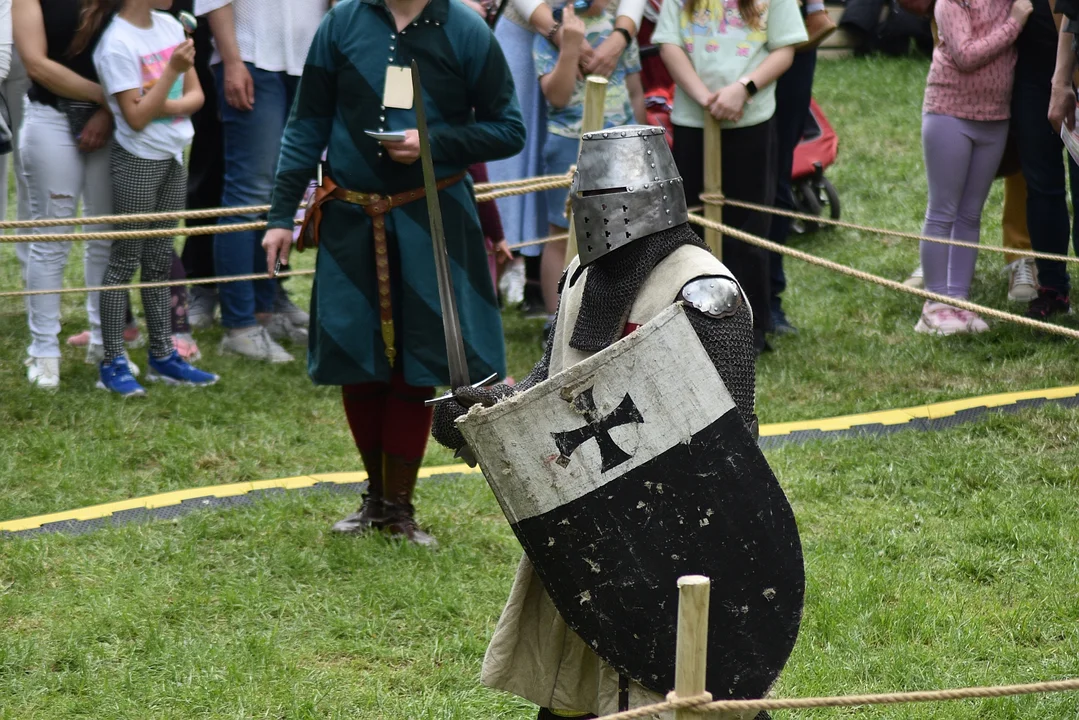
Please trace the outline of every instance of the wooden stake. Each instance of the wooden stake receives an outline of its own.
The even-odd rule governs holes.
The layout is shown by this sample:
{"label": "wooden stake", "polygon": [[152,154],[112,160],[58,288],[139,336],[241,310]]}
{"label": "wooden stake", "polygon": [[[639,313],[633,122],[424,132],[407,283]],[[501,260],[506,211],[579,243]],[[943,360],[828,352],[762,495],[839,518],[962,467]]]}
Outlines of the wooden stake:
{"label": "wooden stake", "polygon": [[[602,130],[604,126],[605,108],[605,98],[608,82],[607,77],[591,75],[586,78],[586,85],[582,126],[582,134]],[[567,217],[569,221],[569,234],[565,259],[566,268],[578,252],[575,232],[572,220],[572,215],[567,207]]]}
{"label": "wooden stake", "polygon": [[[702,575],[681,576],[678,581],[679,595],[675,675],[675,691],[670,695],[684,698],[693,697],[705,693],[709,604],[710,596],[710,580]],[[700,720],[706,716],[692,710],[675,710],[675,720]]]}
{"label": "wooden stake", "polygon": [[[719,122],[706,113],[703,141],[704,151],[704,193],[722,193],[722,164],[721,131]],[[710,249],[716,257],[722,260],[722,236],[717,230],[705,229],[705,240]],[[722,223],[722,205],[707,203],[704,206],[704,218]],[[697,198],[686,198],[692,204]]]}

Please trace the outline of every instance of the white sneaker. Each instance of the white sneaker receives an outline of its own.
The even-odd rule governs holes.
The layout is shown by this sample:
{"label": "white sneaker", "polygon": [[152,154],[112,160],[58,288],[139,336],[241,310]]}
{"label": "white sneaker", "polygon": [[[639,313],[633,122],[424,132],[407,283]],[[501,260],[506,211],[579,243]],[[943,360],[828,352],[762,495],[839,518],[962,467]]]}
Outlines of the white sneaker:
{"label": "white sneaker", "polygon": [[60,383],[59,366],[60,358],[48,358],[28,357],[24,363],[28,369],[27,376],[30,383],[37,388],[49,390],[56,390]]}
{"label": "white sneaker", "polygon": [[517,257],[503,275],[499,282],[499,289],[506,305],[515,305],[523,302],[526,279],[524,258]]}
{"label": "white sneaker", "polygon": [[920,264],[903,283],[906,286],[914,288],[922,288],[924,284],[923,271],[922,267]]}
{"label": "white sneaker", "polygon": [[1038,285],[1036,264],[1033,258],[1021,258],[1009,264],[1005,268],[1009,276],[1009,282],[1008,299],[1012,301],[1026,303],[1038,297],[1037,287]]}
{"label": "white sneaker", "polygon": [[192,328],[200,330],[209,328],[213,325],[215,312],[217,304],[217,292],[202,285],[191,286],[188,302],[188,322]]}
{"label": "white sneaker", "polygon": [[227,333],[220,343],[219,350],[222,354],[233,354],[252,359],[276,363],[292,362],[294,358],[278,344],[271,339],[265,328],[259,325],[234,333]]}
{"label": "white sneaker", "polygon": [[270,315],[262,325],[273,340],[286,340],[293,343],[306,344],[308,339],[308,330],[293,323],[287,314],[282,313]]}
{"label": "white sneaker", "polygon": [[[105,354],[104,349],[102,344],[95,344],[91,343],[87,347],[85,362],[88,365],[99,367],[104,360]],[[128,368],[134,377],[140,376],[140,370],[136,364],[132,362],[126,350],[124,356],[128,364]]]}

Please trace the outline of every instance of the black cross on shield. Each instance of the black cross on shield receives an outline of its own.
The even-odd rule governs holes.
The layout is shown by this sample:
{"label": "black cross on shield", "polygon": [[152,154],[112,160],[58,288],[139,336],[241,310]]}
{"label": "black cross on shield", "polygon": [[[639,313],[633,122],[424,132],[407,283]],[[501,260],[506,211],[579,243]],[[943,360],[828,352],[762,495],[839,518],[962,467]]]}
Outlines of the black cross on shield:
{"label": "black cross on shield", "polygon": [[572,455],[582,444],[591,439],[596,441],[600,449],[602,463],[601,472],[606,472],[631,459],[631,455],[627,453],[615,443],[610,434],[613,428],[631,423],[640,424],[645,421],[628,393],[624,397],[616,409],[606,416],[599,416],[593,395],[593,388],[590,387],[579,394],[573,401],[575,407],[585,417],[587,424],[579,429],[551,434],[560,453],[558,464],[564,468],[568,465]]}

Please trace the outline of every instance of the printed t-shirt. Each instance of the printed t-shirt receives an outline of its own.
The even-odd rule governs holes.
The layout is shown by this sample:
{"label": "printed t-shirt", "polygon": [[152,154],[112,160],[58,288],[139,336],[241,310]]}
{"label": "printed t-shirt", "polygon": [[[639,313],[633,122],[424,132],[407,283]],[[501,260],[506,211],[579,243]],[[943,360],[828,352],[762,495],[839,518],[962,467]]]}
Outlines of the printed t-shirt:
{"label": "printed t-shirt", "polygon": [[[151,12],[152,26],[148,28],[139,28],[119,17],[114,18],[94,53],[94,61],[111,110],[115,118],[116,140],[124,149],[137,157],[148,160],[164,160],[173,158],[182,163],[184,150],[193,138],[194,129],[189,117],[164,117],[153,120],[140,132],[133,130],[123,117],[116,94],[139,88],[144,96],[162,76],[176,46],[185,41],[183,26],[174,18],[162,12]],[[169,91],[169,100],[176,100],[182,98],[184,78],[181,76]]]}
{"label": "printed t-shirt", "polygon": [[[632,124],[634,117],[633,110],[626,83],[627,75],[641,72],[638,44],[634,41],[622,55],[608,80],[605,98],[605,126]],[[547,106],[548,132],[565,137],[577,139],[581,134],[586,82],[578,79],[568,105],[561,109]],[[586,40],[593,48],[598,47],[613,31],[615,18],[613,7],[596,17],[580,16],[586,27]],[[544,37],[536,34],[533,40],[533,55],[537,76],[541,77],[554,71],[560,50]]]}
{"label": "printed t-shirt", "polygon": [[[685,2],[694,0],[666,0],[661,8],[659,21],[652,37],[652,43],[676,45],[684,49],[703,83],[713,92],[734,83],[758,67],[771,51],[808,40],[796,0],[763,0],[756,5],[760,11],[759,30],[749,27],[740,14],[737,0],[703,0],[699,9],[688,15],[683,10]],[[765,122],[775,113],[775,82],[764,88],[746,105],[742,119],[737,122],[721,121],[722,128],[748,127]],[[677,125],[698,128],[704,128],[705,110],[678,86],[671,121]]]}

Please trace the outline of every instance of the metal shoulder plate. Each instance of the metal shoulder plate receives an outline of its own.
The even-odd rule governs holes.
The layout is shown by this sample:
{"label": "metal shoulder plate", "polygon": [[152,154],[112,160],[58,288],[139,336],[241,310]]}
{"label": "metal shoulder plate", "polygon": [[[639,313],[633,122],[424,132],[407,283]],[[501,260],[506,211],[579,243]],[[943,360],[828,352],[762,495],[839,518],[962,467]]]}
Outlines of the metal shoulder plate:
{"label": "metal shoulder plate", "polygon": [[689,282],[681,289],[681,299],[701,312],[712,317],[721,318],[732,316],[742,305],[742,293],[736,281],[732,278],[719,276],[697,278]]}

